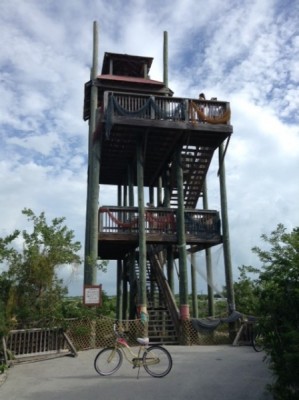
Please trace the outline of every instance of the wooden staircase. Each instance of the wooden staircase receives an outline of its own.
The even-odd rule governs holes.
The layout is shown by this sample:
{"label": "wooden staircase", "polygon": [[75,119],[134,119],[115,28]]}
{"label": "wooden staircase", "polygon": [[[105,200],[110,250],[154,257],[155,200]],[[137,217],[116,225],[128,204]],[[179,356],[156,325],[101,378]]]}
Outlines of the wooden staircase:
{"label": "wooden staircase", "polygon": [[170,344],[178,344],[178,340],[176,331],[170,313],[166,304],[165,297],[163,293],[160,289],[154,273],[151,271],[151,267],[150,262],[148,266],[147,281],[147,290],[148,312],[149,316],[148,333],[149,338],[151,343]]}
{"label": "wooden staircase", "polygon": [[[179,326],[178,313],[174,298],[172,294],[161,266],[161,261],[160,259],[163,255],[163,251],[159,250],[154,246],[148,246],[148,258],[146,272],[147,309],[149,318],[148,329],[148,335],[151,343],[168,344],[179,344],[178,335]],[[135,278],[138,283],[139,277],[139,270],[137,262],[135,265]],[[139,286],[137,282],[137,287]]]}
{"label": "wooden staircase", "polygon": [[148,246],[147,282],[147,295],[149,319],[149,323],[148,330],[150,341],[154,343],[167,344],[179,344],[179,314],[174,297],[169,286],[162,267],[164,254],[163,250],[157,246]]}
{"label": "wooden staircase", "polygon": [[[206,175],[214,153],[214,148],[209,147],[191,146],[183,146],[181,153],[181,158],[183,167],[184,179],[184,202],[185,208],[196,208],[197,202],[199,198],[202,194],[202,190]],[[178,195],[176,185],[175,172],[174,167],[171,172],[171,184],[172,190],[170,202],[170,206],[177,209],[178,203]]]}

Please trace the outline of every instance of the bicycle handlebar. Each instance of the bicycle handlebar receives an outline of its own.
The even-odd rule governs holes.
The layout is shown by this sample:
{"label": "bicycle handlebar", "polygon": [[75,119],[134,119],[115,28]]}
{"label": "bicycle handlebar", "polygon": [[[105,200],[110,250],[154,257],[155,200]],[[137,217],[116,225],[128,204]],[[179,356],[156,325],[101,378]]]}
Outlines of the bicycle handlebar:
{"label": "bicycle handlebar", "polygon": [[119,338],[123,338],[127,336],[125,334],[129,332],[119,332],[117,329],[117,325],[115,322],[113,325],[113,330],[115,334],[115,336]]}

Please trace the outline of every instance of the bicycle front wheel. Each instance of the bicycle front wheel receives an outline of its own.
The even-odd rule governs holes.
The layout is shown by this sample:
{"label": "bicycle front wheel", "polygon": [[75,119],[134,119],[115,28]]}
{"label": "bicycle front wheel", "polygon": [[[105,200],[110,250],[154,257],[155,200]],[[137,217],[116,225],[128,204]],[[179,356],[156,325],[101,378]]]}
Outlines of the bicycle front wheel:
{"label": "bicycle front wheel", "polygon": [[169,352],[163,347],[156,345],[152,346],[145,350],[143,357],[143,365],[147,373],[154,377],[160,378],[166,376],[170,371],[172,367],[172,358]]}
{"label": "bicycle front wheel", "polygon": [[122,363],[123,357],[122,352],[117,348],[111,347],[109,348],[105,348],[99,352],[95,358],[94,363],[94,367],[98,374],[105,376],[111,375],[117,371],[120,367]]}

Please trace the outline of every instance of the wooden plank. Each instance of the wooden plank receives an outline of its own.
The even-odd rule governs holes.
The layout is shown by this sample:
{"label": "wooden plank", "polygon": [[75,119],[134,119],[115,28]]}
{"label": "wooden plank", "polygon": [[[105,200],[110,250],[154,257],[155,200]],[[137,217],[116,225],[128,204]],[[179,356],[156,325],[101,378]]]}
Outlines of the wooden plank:
{"label": "wooden plank", "polygon": [[5,364],[8,365],[7,351],[6,342],[5,338],[3,336],[2,339],[2,344],[4,355]]}
{"label": "wooden plank", "polygon": [[233,346],[237,346],[239,344],[239,340],[244,329],[245,325],[243,324],[242,324],[233,342]]}
{"label": "wooden plank", "polygon": [[78,354],[75,347],[74,346],[69,337],[64,331],[63,334],[63,335],[66,341],[72,352],[74,356],[77,356]]}

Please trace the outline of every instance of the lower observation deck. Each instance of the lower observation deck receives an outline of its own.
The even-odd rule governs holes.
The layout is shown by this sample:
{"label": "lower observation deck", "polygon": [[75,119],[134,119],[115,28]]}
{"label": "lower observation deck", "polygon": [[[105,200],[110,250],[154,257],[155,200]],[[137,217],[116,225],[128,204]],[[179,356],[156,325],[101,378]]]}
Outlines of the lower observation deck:
{"label": "lower observation deck", "polygon": [[[99,219],[98,254],[102,259],[113,260],[123,258],[127,253],[136,249],[139,245],[139,225],[140,217],[137,207],[120,207],[106,206],[99,209]],[[185,210],[185,224],[186,242],[187,248],[192,246],[197,251],[222,243],[222,238],[220,232],[220,221],[218,211],[194,210]],[[159,208],[146,208],[144,216],[146,243],[150,244],[173,245],[174,247],[178,244],[176,214],[175,209]]]}

